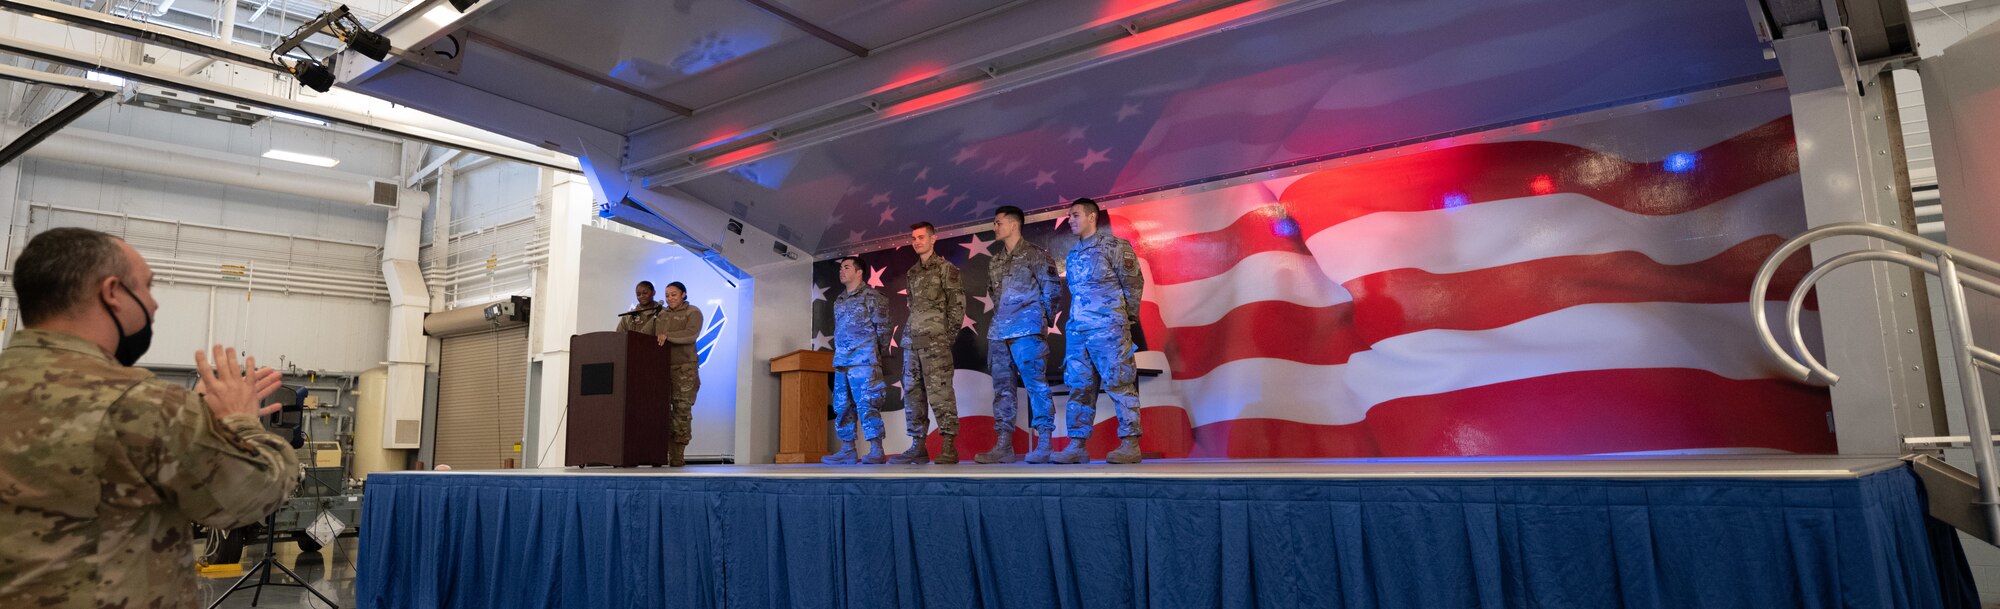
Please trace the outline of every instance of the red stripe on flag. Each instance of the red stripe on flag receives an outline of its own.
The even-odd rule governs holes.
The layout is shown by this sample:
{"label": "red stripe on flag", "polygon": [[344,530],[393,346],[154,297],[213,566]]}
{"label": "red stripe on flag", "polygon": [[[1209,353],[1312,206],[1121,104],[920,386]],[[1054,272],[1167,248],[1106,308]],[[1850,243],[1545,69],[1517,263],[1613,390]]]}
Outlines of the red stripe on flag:
{"label": "red stripe on flag", "polygon": [[1169,285],[1202,279],[1222,274],[1250,255],[1272,251],[1311,255],[1295,223],[1290,219],[1281,205],[1271,204],[1244,214],[1227,227],[1213,231],[1166,238],[1132,238],[1124,233],[1118,233],[1132,241],[1136,254],[1148,262],[1152,284]]}
{"label": "red stripe on flag", "polygon": [[[1706,260],[1683,265],[1665,265],[1635,251],[1549,258],[1453,274],[1434,274],[1410,268],[1368,275],[1345,284],[1355,300],[1325,307],[1310,307],[1283,301],[1254,302],[1233,309],[1214,323],[1199,326],[1167,327],[1152,302],[1142,303],[1142,325],[1150,341],[1164,336],[1164,342],[1148,345],[1165,353],[1175,379],[1198,378],[1229,362],[1253,358],[1272,358],[1317,365],[1339,364],[1380,340],[1426,330],[1489,330],[1583,304],[1661,302],[1704,304],[1746,301],[1751,280],[1765,257],[1783,242],[1778,236],[1754,238]],[[1769,293],[1772,300],[1784,300],[1811,265],[1804,256],[1787,261]]]}
{"label": "red stripe on flag", "polygon": [[[1481,330],[1501,327],[1574,306],[1601,303],[1674,302],[1699,304],[1745,302],[1754,276],[1765,258],[1784,242],[1779,236],[1763,236],[1746,241],[1703,261],[1680,265],[1663,265],[1636,251],[1546,258],[1454,274],[1435,274],[1415,269],[1402,269],[1365,276],[1344,284],[1354,298],[1353,317],[1364,345],[1425,329]],[[1772,300],[1784,300],[1812,266],[1804,256],[1787,261],[1769,293]]]}
{"label": "red stripe on flag", "polygon": [[1373,407],[1364,422],[1345,425],[1320,425],[1275,419],[1236,419],[1203,425],[1194,429],[1194,457],[1259,458],[1358,458],[1367,457],[1572,455],[1710,448],[1768,448],[1800,453],[1832,453],[1837,449],[1825,417],[1831,406],[1825,390],[1778,380],[1733,380],[1695,369],[1625,369],[1557,374],[1434,395],[1398,399]]}
{"label": "red stripe on flag", "polygon": [[1831,406],[1826,390],[1781,380],[1732,380],[1705,371],[1686,369],[1620,369],[1555,374],[1434,395],[1400,398],[1371,408],[1366,421],[1383,456],[1465,455],[1555,455],[1709,448],[1768,448],[1800,453],[1833,453],[1837,449],[1826,418]]}
{"label": "red stripe on flag", "polygon": [[1280,198],[1306,238],[1333,225],[1373,213],[1428,211],[1563,192],[1580,194],[1631,213],[1658,216],[1678,214],[1707,206],[1746,190],[1799,171],[1789,115],[1697,152],[1685,153],[1659,162],[1639,163],[1568,144],[1537,141],[1520,141],[1458,146],[1314,173],[1288,187]]}

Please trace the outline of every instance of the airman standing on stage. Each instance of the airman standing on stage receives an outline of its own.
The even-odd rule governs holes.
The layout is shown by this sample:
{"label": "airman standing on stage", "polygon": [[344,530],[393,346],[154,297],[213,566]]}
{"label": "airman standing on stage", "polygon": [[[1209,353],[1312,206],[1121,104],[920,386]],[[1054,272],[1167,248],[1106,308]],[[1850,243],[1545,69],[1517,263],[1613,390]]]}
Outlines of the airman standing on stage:
{"label": "airman standing on stage", "polygon": [[[886,389],[880,369],[889,352],[890,328],[886,311],[887,301],[880,293],[863,283],[863,271],[859,257],[848,256],[836,261],[844,291],[833,300],[835,337],[833,406],[836,414],[835,429],[842,446],[841,450],[821,459],[826,464],[885,463],[882,446],[883,425],[879,410]],[[869,454],[858,459],[854,445],[857,408],[859,412],[861,434],[871,445]]]}
{"label": "airman standing on stage", "polygon": [[669,369],[672,385],[669,401],[672,424],[672,445],[669,465],[675,467],[685,466],[685,450],[691,439],[692,410],[700,384],[699,365],[696,343],[703,328],[703,315],[699,308],[688,304],[685,286],[679,282],[671,282],[664,289],[665,307],[658,310],[654,321],[658,345],[669,346]]}
{"label": "airman standing on stage", "polygon": [[935,227],[927,222],[920,222],[912,226],[912,246],[920,260],[907,272],[908,316],[901,338],[904,355],[904,402],[907,419],[906,432],[914,440],[910,449],[888,460],[897,464],[930,462],[926,441],[931,415],[935,416],[943,447],[935,462],[953,465],[959,461],[955,441],[959,429],[953,377],[955,369],[951,348],[964,319],[964,293],[958,269],[935,253]]}
{"label": "airman standing on stage", "polygon": [[1054,427],[1046,369],[1048,350],[1044,335],[1053,322],[1056,303],[1063,287],[1052,257],[1045,248],[1021,238],[1024,213],[1019,207],[1005,206],[998,209],[993,223],[1001,251],[991,256],[989,266],[988,296],[994,303],[994,315],[988,332],[989,364],[995,395],[993,410],[997,440],[992,449],[975,457],[978,463],[1013,463],[1017,457],[1012,440],[1017,407],[1016,390],[1025,386],[1031,408],[1030,426],[1036,436],[1035,445],[1026,458],[1029,463],[1047,463],[1051,456],[1050,442]]}
{"label": "airman standing on stage", "polygon": [[661,309],[661,303],[655,300],[655,287],[650,281],[640,281],[635,286],[635,296],[638,302],[631,311],[620,315],[617,331],[624,332],[634,332],[652,335],[656,335],[656,321]]}
{"label": "airman standing on stage", "polygon": [[1085,197],[1070,204],[1068,218],[1072,231],[1081,239],[1066,255],[1065,270],[1070,297],[1070,318],[1065,325],[1065,380],[1072,392],[1066,409],[1069,444],[1053,460],[1067,465],[1089,461],[1086,445],[1094,424],[1096,398],[1100,387],[1109,394],[1117,411],[1120,446],[1106,456],[1109,463],[1137,463],[1142,459],[1139,444],[1141,426],[1132,330],[1139,318],[1142,282],[1137,256],[1130,243],[1102,227],[1103,213],[1095,202]]}

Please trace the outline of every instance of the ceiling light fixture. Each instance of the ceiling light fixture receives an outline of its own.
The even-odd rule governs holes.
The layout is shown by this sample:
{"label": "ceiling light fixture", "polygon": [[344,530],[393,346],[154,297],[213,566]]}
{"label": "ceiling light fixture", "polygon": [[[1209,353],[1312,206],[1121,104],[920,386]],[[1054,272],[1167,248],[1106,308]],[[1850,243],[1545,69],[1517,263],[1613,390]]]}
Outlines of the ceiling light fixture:
{"label": "ceiling light fixture", "polygon": [[263,153],[264,158],[310,165],[325,168],[331,168],[338,164],[339,160],[327,157],[274,149],[270,149]]}

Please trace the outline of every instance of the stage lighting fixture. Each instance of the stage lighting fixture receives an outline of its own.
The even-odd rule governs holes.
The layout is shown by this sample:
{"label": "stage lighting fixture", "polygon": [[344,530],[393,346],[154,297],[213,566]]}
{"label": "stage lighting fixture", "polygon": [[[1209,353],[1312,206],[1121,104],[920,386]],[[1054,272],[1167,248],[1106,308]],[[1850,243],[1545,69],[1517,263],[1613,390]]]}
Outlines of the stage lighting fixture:
{"label": "stage lighting fixture", "polygon": [[335,83],[335,77],[331,70],[316,60],[308,59],[300,59],[285,63],[288,70],[300,83],[318,92],[324,93],[329,91]]}
{"label": "stage lighting fixture", "polygon": [[[275,62],[283,65],[303,84],[317,91],[325,92],[331,89],[336,80],[329,66],[332,58],[313,57],[303,46],[311,36],[322,34],[330,35],[344,42],[348,49],[376,61],[384,61],[393,50],[390,40],[381,34],[366,29],[345,5],[340,5],[301,25],[271,50],[271,56]],[[285,57],[295,52],[305,57],[292,59]]]}

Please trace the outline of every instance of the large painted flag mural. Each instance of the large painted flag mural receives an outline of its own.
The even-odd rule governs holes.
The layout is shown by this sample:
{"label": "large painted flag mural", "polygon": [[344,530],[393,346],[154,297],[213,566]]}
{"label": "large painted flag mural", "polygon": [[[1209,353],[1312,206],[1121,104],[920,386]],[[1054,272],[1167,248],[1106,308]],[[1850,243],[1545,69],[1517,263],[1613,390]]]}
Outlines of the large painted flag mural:
{"label": "large painted flag mural", "polygon": [[[1764,257],[1804,226],[1796,148],[1783,94],[1761,93],[1693,105],[1437,142],[1319,164],[1307,172],[1217,188],[1193,187],[1131,202],[1110,201],[1111,230],[1135,244],[1145,277],[1142,368],[1159,371],[1140,383],[1147,451],[1170,457],[1272,458],[1594,454],[1692,450],[1834,452],[1826,392],[1785,380],[1757,346],[1745,303],[1752,277]],[[963,449],[983,450],[993,438],[984,333],[993,302],[985,288],[993,234],[983,232],[941,240],[938,251],[963,271],[968,313],[955,348]],[[903,247],[862,254],[870,284],[891,298],[893,322],[903,319],[902,275],[916,255]],[[1197,153],[1182,145],[1160,154],[1174,127],[1165,121],[1115,154],[1127,172]],[[831,299],[839,290],[830,262],[815,266],[815,348],[831,348]],[[1075,241],[1060,217],[1030,223],[1023,232],[1060,258]],[[1097,455],[1115,444],[1107,400],[1091,445]],[[1808,267],[1803,257],[1787,266],[1772,294],[1785,294]],[[1025,451],[1026,404],[1022,404],[1016,446]],[[1049,201],[1001,201],[1033,210],[1049,208]],[[1060,320],[1051,335],[1052,352],[1061,353]],[[900,410],[900,387],[891,387],[889,410]],[[899,357],[884,378],[901,379]]]}

